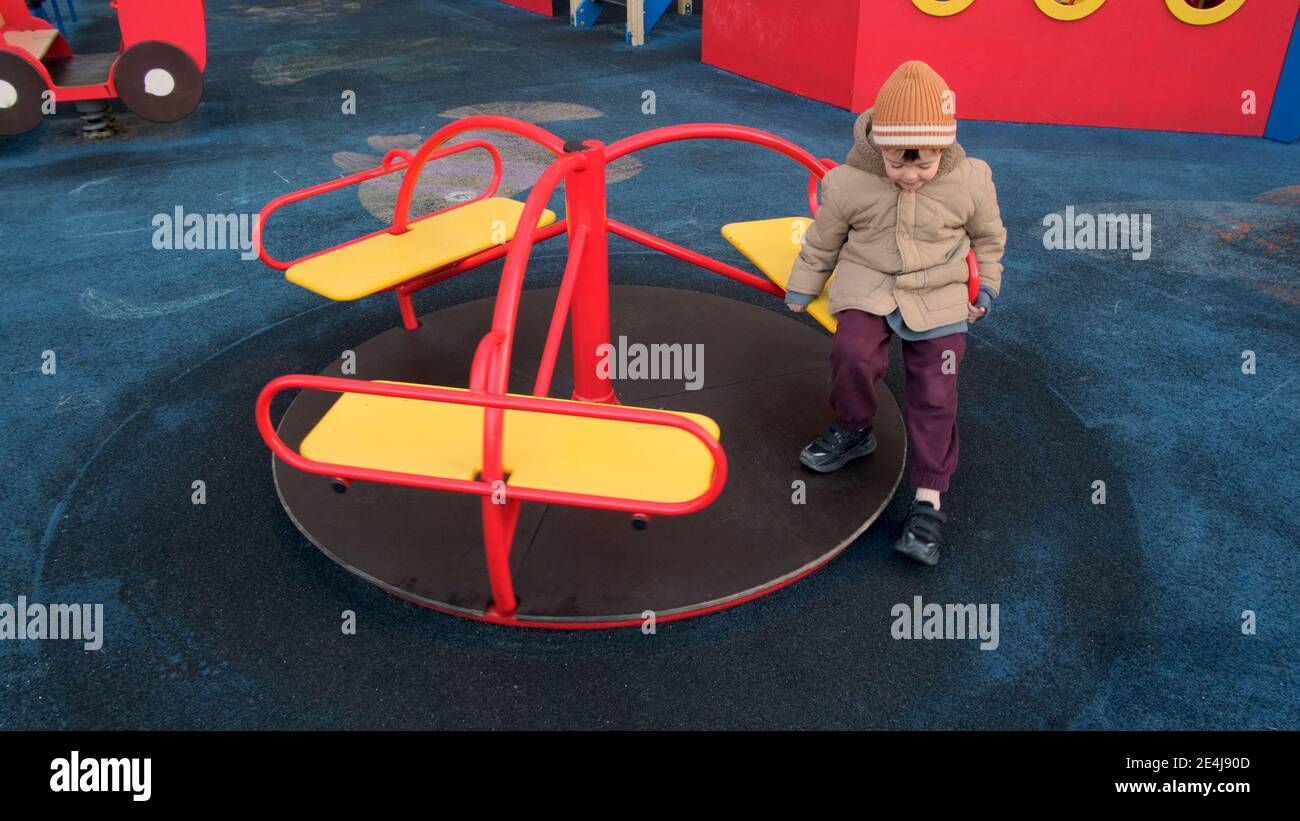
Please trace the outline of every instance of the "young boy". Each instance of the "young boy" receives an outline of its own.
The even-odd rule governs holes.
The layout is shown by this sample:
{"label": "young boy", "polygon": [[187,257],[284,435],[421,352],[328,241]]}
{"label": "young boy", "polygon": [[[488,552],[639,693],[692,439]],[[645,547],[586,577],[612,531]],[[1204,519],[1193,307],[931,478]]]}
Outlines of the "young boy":
{"label": "young boy", "polygon": [[[854,145],[845,164],[829,171],[822,184],[822,203],[789,279],[787,303],[792,311],[802,311],[835,272],[828,296],[838,327],[832,346],[831,426],[800,453],[800,463],[817,472],[830,472],[874,451],[876,442],[871,425],[878,406],[875,385],[887,368],[891,335],[901,338],[905,368],[904,412],[912,459],[911,480],[916,492],[896,550],[931,566],[937,563],[943,542],[941,498],[958,463],[957,382],[968,325],[985,316],[1001,288],[1002,260],[1006,237],[988,164],[968,156],[957,142],[951,94],[942,78],[922,61],[909,61],[898,68],[881,87],[874,107],[863,114],[854,126]],[[969,304],[967,251],[974,247],[982,279],[977,305]]]}

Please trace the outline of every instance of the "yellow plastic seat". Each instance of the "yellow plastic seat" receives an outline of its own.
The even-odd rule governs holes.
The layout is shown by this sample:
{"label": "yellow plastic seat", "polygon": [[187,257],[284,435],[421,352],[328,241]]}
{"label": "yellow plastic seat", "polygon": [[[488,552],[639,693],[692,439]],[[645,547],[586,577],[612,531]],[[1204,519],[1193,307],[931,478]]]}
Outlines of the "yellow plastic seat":
{"label": "yellow plastic seat", "polygon": [[[335,301],[351,301],[383,291],[426,273],[456,262],[499,244],[499,222],[504,224],[506,241],[514,235],[525,204],[509,198],[494,197],[467,204],[446,213],[411,223],[408,231],[400,235],[384,233],[329,251],[291,266],[286,271],[286,278],[291,282]],[[547,209],[539,220],[538,228],[555,222],[556,214]]]}
{"label": "yellow plastic seat", "polygon": [[[787,290],[790,273],[802,246],[798,241],[813,220],[805,217],[789,217],[728,224],[722,228],[722,235],[774,283]],[[830,311],[827,295],[833,274],[821,293],[806,308],[807,313],[834,334],[838,322]]]}
{"label": "yellow plastic seat", "polygon": [[[503,426],[503,462],[509,485],[612,497],[671,503],[690,500],[705,492],[712,481],[714,462],[706,446],[689,432],[666,426],[506,409]],[[360,394],[343,394],[302,442],[299,452],[309,460],[443,478],[474,480],[481,468],[484,407]],[[700,414],[668,411],[697,422],[716,440],[721,436],[717,422]]]}
{"label": "yellow plastic seat", "polygon": [[26,50],[38,60],[44,57],[58,36],[57,30],[51,29],[43,30],[11,31],[3,33],[6,44]]}

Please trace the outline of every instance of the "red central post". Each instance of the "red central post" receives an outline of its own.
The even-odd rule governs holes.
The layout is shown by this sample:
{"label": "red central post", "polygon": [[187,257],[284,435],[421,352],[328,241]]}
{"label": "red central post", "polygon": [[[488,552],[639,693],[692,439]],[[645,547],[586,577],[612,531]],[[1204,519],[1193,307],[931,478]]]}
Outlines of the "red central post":
{"label": "red central post", "polygon": [[578,264],[570,312],[574,378],[573,399],[614,404],[618,402],[611,379],[598,373],[601,346],[610,343],[609,284],[608,277],[608,234],[606,201],[605,144],[594,140],[567,142],[565,152],[584,154],[588,161],[584,167],[569,172],[565,179],[567,226],[571,243],[578,226],[587,227],[587,235]]}

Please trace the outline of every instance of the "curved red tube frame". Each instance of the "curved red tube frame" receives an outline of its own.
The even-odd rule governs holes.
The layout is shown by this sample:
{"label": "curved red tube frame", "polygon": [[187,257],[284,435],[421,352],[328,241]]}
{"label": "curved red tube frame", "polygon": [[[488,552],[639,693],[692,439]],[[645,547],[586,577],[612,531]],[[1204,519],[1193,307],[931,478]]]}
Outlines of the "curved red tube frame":
{"label": "curved red tube frame", "polygon": [[[358,237],[335,246],[311,253],[287,262],[276,259],[267,251],[264,241],[265,224],[273,213],[285,206],[411,167],[415,159],[406,149],[394,148],[385,155],[378,167],[286,194],[274,199],[261,210],[253,227],[253,241],[263,262],[276,269],[283,270],[313,257],[386,233],[400,234],[407,230],[408,222],[406,218],[410,197],[408,193],[404,204],[399,194],[399,208],[392,226]],[[471,140],[451,147],[433,156],[427,154],[419,163],[420,168],[428,159],[439,159],[477,148],[487,151],[492,159],[494,168],[492,180],[483,194],[466,201],[418,218],[412,222],[418,222],[493,196],[499,188],[503,172],[503,161],[495,145],[483,140]],[[397,215],[401,212],[401,230],[397,230]]]}
{"label": "curved red tube frame", "polygon": [[587,225],[581,225],[574,231],[570,244],[569,257],[557,296],[533,391],[533,396],[544,397],[549,395],[555,365],[572,299],[573,291],[576,285],[579,265],[589,232]]}
{"label": "curved red tube frame", "polygon": [[[701,441],[714,461],[714,474],[708,488],[696,497],[680,502],[660,502],[506,485],[506,497],[518,500],[664,515],[683,515],[701,510],[717,498],[726,482],[727,458],[718,440],[697,422],[672,412],[613,405],[578,403],[544,397],[494,394],[479,390],[458,390],[429,386],[408,385],[314,375],[292,374],[275,378],[263,388],[257,400],[255,413],[259,433],[273,452],[287,464],[302,471],[328,477],[491,496],[495,490],[485,470],[483,481],[444,478],[312,461],[293,450],[278,436],[270,415],[271,402],[282,391],[300,389],[382,396],[423,401],[478,406],[487,409],[539,412],[678,428]],[[480,354],[500,346],[501,338],[490,332],[480,344]],[[481,356],[475,355],[476,369]]]}
{"label": "curved red tube frame", "polygon": [[819,179],[830,169],[813,155],[790,141],[767,132],[748,127],[729,124],[704,123],[666,126],[637,134],[611,144],[605,149],[608,163],[643,149],[671,142],[693,139],[725,139],[752,143],[769,148],[790,157],[805,167]]}
{"label": "curved red tube frame", "polygon": [[[409,205],[421,173],[426,162],[446,156],[456,148],[437,150],[451,138],[465,132],[477,130],[496,130],[511,133],[530,139],[558,155],[562,152],[563,143],[558,137],[545,130],[531,124],[505,117],[487,115],[466,118],[455,122],[434,133],[418,150],[410,162],[410,168],[404,176],[398,197],[393,223],[393,233],[400,234],[407,230]],[[493,147],[493,154],[497,169],[493,189],[499,184],[501,164],[500,156]],[[468,141],[477,145],[492,145],[481,140]]]}
{"label": "curved red tube frame", "polygon": [[[482,498],[485,551],[494,604],[480,620],[509,625],[567,628],[628,626],[639,622],[578,623],[519,620],[508,559],[521,502],[528,501],[623,511],[636,514],[683,515],[699,511],[716,499],[726,482],[727,460],[721,445],[699,424],[672,413],[619,406],[611,390],[607,400],[572,403],[547,398],[566,319],[572,317],[572,334],[608,342],[606,235],[612,233],[782,298],[785,290],[763,278],[612,219],[604,213],[604,164],[646,148],[689,139],[726,139],[761,145],[791,158],[808,171],[808,208],[814,217],[818,209],[818,183],[837,163],[817,157],[783,138],[750,127],[722,124],[677,125],[655,129],[603,146],[596,142],[570,146],[542,128],[507,117],[477,116],[454,122],[436,132],[413,154],[402,149],[391,150],[376,168],[276,198],[263,209],[253,234],[262,260],[279,270],[332,249],[315,252],[288,264],[272,258],[263,245],[262,226],[272,213],[283,206],[399,170],[404,172],[390,233],[401,234],[412,224],[452,209],[409,220],[410,201],[425,163],[477,147],[489,151],[494,161],[493,180],[479,200],[497,192],[503,174],[500,154],[490,143],[477,139],[441,149],[450,138],[473,130],[499,130],[527,138],[558,156],[530,190],[513,240],[440,269],[433,270],[395,286],[406,328],[418,327],[410,294],[505,256],[491,328],[480,341],[471,364],[468,391],[306,375],[286,375],[270,382],[259,395],[255,412],[259,432],[275,454],[293,468],[349,482],[359,480],[478,495]],[[714,461],[714,473],[706,492],[684,502],[664,503],[509,485],[503,462],[504,411],[513,409],[673,427],[689,432],[705,445]],[[483,466],[477,480],[469,481],[315,462],[290,449],[279,437],[270,418],[271,402],[280,392],[293,389],[354,393],[484,407]],[[534,244],[568,232],[569,254],[531,397],[506,394],[518,311],[528,262]],[[568,216],[549,227],[537,228],[537,220],[562,182],[566,184]],[[661,620],[672,620],[734,606],[792,582],[796,577],[737,599],[696,611],[671,614]],[[971,303],[978,297],[978,266],[973,248],[968,254]],[[494,504],[490,498],[506,480],[506,504]],[[385,232],[381,230],[334,247],[342,247]]]}
{"label": "curved red tube frame", "polygon": [[[819,208],[818,192],[818,184],[821,178],[815,173],[810,173],[807,193],[809,202],[810,214],[814,217],[816,216]],[[819,161],[825,166],[828,171],[839,164],[831,160],[823,158]]]}

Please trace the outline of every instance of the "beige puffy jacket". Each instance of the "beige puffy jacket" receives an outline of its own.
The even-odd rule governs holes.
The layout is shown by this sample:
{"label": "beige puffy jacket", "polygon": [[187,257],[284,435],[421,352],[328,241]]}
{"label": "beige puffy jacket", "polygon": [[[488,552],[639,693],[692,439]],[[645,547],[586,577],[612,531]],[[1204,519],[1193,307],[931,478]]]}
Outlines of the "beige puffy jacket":
{"label": "beige puffy jacket", "polygon": [[986,162],[967,156],[959,143],[944,150],[936,177],[915,191],[904,191],[888,179],[880,150],[867,138],[873,111],[868,109],[854,126],[855,142],[845,164],[830,171],[822,182],[820,207],[789,278],[789,292],[818,295],[833,271],[828,297],[832,313],[856,308],[885,317],[898,308],[909,330],[926,331],[967,319],[968,289],[967,251],[973,246],[980,267],[981,285],[996,296],[1000,291],[1006,231],[1002,223],[990,168]]}

